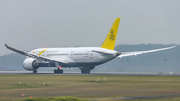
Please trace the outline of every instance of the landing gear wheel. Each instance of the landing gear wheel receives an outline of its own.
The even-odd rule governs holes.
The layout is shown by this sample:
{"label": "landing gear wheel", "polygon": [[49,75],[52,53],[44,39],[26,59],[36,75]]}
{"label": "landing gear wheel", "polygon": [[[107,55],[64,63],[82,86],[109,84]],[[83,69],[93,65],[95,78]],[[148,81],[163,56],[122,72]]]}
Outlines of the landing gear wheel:
{"label": "landing gear wheel", "polygon": [[59,73],[63,73],[63,70],[61,69],[60,68]]}
{"label": "landing gear wheel", "polygon": [[33,70],[33,73],[36,74],[37,72],[37,70]]}
{"label": "landing gear wheel", "polygon": [[57,71],[58,70],[54,69],[54,73],[57,73]]}
{"label": "landing gear wheel", "polygon": [[84,74],[90,74],[90,70],[81,70],[81,73]]}
{"label": "landing gear wheel", "polygon": [[61,73],[62,75],[63,71],[62,69],[56,69],[55,68],[54,73]]}

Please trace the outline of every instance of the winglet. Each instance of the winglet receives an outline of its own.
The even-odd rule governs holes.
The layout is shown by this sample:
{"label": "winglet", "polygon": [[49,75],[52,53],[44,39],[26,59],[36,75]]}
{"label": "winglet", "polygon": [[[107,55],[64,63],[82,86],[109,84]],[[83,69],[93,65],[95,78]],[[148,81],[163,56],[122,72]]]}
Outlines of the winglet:
{"label": "winglet", "polygon": [[8,49],[8,45],[6,44],[5,45]]}
{"label": "winglet", "polygon": [[102,48],[111,49],[109,50],[114,50],[115,43],[118,30],[119,24],[121,17],[118,18],[117,17],[113,24],[107,36],[106,37],[106,38],[103,43],[101,47]]}
{"label": "winglet", "polygon": [[5,47],[11,50],[12,48],[13,47],[9,47],[6,43],[5,46]]}

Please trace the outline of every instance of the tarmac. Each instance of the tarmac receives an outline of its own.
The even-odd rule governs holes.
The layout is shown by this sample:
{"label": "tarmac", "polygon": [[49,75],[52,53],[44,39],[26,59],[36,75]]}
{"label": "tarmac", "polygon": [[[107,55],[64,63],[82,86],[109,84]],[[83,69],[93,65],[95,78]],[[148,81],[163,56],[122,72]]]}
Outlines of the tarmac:
{"label": "tarmac", "polygon": [[139,72],[140,73],[136,72],[92,72],[89,74],[82,74],[79,72],[65,72],[62,74],[56,74],[58,73],[54,74],[54,72],[52,71],[38,71],[38,73],[32,73],[32,71],[0,71],[0,75],[7,74],[7,75],[10,74],[8,75],[13,74],[19,74],[24,75],[22,74],[26,75],[139,75],[146,76],[150,75],[149,76],[151,75],[154,76],[152,75],[157,76],[180,76],[180,74],[176,74],[162,73],[155,73]]}

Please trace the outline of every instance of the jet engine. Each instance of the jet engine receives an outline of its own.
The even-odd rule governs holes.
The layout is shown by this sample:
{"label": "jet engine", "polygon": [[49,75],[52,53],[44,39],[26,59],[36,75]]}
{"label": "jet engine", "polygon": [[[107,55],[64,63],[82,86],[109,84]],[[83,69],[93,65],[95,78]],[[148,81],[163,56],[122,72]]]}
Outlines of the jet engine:
{"label": "jet engine", "polygon": [[24,60],[23,65],[24,69],[28,70],[32,71],[30,70],[35,70],[39,68],[39,64],[37,63],[35,59],[31,58],[28,58]]}

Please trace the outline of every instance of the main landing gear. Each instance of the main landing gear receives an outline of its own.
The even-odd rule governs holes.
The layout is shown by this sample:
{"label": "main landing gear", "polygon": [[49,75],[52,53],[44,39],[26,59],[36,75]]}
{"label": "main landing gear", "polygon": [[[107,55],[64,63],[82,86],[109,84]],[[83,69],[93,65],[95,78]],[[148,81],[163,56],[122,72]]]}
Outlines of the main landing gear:
{"label": "main landing gear", "polygon": [[63,71],[62,69],[56,69],[55,68],[54,73],[61,73],[62,75]]}
{"label": "main landing gear", "polygon": [[84,74],[90,74],[90,70],[86,69],[85,70],[81,70],[81,73]]}
{"label": "main landing gear", "polygon": [[90,71],[94,69],[95,67],[96,66],[92,66],[88,67],[79,67],[79,69],[80,69],[82,74],[90,74]]}
{"label": "main landing gear", "polygon": [[36,74],[37,72],[36,68],[34,71],[33,69],[33,73]]}
{"label": "main landing gear", "polygon": [[63,71],[61,68],[61,67],[57,61],[55,64],[55,66],[58,68],[54,70],[54,73],[61,73],[62,75]]}

